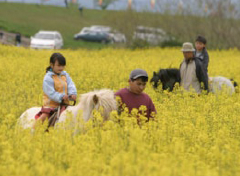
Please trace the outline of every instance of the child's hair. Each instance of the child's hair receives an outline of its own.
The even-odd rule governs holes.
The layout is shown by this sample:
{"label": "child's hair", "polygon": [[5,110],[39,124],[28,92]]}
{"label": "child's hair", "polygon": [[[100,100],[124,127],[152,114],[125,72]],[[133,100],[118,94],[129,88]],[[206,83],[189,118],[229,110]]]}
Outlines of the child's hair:
{"label": "child's hair", "polygon": [[140,77],[139,77],[135,79],[131,78],[131,80],[132,82],[138,79],[139,79],[143,82],[148,82],[148,77],[142,76]]}
{"label": "child's hair", "polygon": [[202,43],[206,45],[207,43],[207,42],[206,38],[200,35],[198,36],[197,37],[195,41],[197,42],[197,41]]}
{"label": "child's hair", "polygon": [[[67,65],[66,64],[66,60],[64,56],[60,53],[53,53],[50,58],[50,65],[52,62],[52,65],[53,63],[54,65],[57,60],[59,64],[63,66]],[[48,72],[51,68],[51,66],[49,66],[46,68],[46,72]]]}

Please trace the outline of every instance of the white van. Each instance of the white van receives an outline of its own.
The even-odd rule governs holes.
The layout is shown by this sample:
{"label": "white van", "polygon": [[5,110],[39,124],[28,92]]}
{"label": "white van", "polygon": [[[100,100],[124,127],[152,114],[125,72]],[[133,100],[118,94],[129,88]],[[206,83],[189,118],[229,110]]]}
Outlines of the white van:
{"label": "white van", "polygon": [[63,46],[63,40],[61,34],[57,31],[40,31],[33,36],[35,37],[31,37],[30,48],[39,49],[61,49]]}
{"label": "white van", "polygon": [[147,27],[143,26],[137,26],[136,31],[135,31],[133,36],[133,40],[137,40],[138,39],[143,40],[153,45],[157,45],[165,41],[169,41],[170,39],[170,38],[166,33],[165,31],[160,28]]}

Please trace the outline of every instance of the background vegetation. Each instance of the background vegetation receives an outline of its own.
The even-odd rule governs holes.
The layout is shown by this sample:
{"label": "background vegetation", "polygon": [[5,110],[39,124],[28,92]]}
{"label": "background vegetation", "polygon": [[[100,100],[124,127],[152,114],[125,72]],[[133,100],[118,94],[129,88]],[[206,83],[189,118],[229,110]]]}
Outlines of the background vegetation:
{"label": "background vegetation", "polygon": [[[94,25],[108,25],[116,29],[125,34],[127,38],[127,42],[124,47],[135,47],[136,43],[134,44],[132,40],[133,33],[137,25],[162,28],[170,35],[176,37],[175,46],[187,41],[194,42],[194,40],[198,34],[204,35],[208,41],[208,48],[213,49],[224,49],[237,47],[240,48],[239,38],[240,28],[239,29],[240,23],[239,19],[233,18],[227,18],[219,13],[207,16],[195,16],[191,14],[181,13],[180,12],[173,15],[167,12],[163,14],[147,12],[136,12],[131,10],[123,11],[97,10],[93,10],[83,9],[83,14],[81,17],[78,7],[70,4],[69,8],[39,5],[8,3],[0,2],[0,29],[13,32],[19,32],[28,37],[33,35],[40,30],[58,30],[63,36],[65,45],[63,46],[66,48],[76,48],[80,47],[89,48],[97,48],[108,47],[111,45],[104,45],[96,43],[92,43],[73,40],[73,35],[79,32],[84,27]],[[124,46],[115,44],[110,46],[117,47],[122,47]],[[165,45],[173,45],[172,43]]]}

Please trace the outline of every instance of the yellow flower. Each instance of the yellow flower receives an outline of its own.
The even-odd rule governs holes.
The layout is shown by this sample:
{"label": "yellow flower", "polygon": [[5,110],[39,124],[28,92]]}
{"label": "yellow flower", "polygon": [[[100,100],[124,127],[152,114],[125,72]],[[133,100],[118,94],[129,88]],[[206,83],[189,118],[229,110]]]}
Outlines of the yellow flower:
{"label": "yellow flower", "polygon": [[[23,111],[31,107],[42,106],[42,81],[45,74],[45,69],[49,64],[49,57],[54,52],[60,52],[66,57],[67,63],[66,70],[70,75],[76,86],[79,94],[88,92],[94,89],[109,88],[115,91],[127,86],[130,71],[136,68],[142,68],[146,70],[151,78],[152,71],[157,71],[161,68],[168,68],[171,63],[173,67],[178,68],[183,56],[179,48],[167,48],[163,49],[157,48],[144,50],[106,49],[95,51],[82,50],[40,51],[1,45],[0,50],[0,87],[1,91],[0,102],[0,175],[59,175],[108,175],[112,176],[119,175],[184,175],[188,176],[197,175],[238,175],[240,164],[238,157],[240,155],[239,144],[240,122],[239,118],[240,110],[240,94],[229,96],[223,93],[216,95],[211,93],[199,96],[194,93],[185,92],[182,87],[176,86],[173,92],[160,91],[161,87],[155,91],[149,83],[144,90],[152,99],[157,111],[154,120],[146,121],[146,117],[138,111],[145,113],[147,107],[141,106],[139,110],[133,109],[129,116],[127,107],[123,105],[123,111],[120,116],[117,111],[113,111],[110,115],[109,121],[104,122],[101,114],[102,108],[98,111],[94,111],[91,119],[85,123],[82,118],[82,111],[79,112],[77,118],[73,121],[70,114],[66,125],[60,126],[56,129],[50,128],[49,133],[45,132],[47,121],[42,125],[40,121],[34,133],[31,133],[31,129],[24,130],[18,125],[17,120]],[[220,51],[210,51],[209,76],[215,76],[219,75],[234,79],[235,81],[240,82],[239,66],[240,60],[240,51],[236,50]],[[117,98],[120,105],[122,102]]]}

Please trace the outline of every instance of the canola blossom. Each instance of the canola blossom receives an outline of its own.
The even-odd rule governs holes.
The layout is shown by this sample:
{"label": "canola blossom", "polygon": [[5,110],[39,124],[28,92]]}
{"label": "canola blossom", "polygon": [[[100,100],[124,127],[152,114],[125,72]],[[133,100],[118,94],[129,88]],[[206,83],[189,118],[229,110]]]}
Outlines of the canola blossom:
{"label": "canola blossom", "polygon": [[[137,112],[133,111],[130,118],[127,114],[127,110],[119,116],[114,110],[110,116],[110,120],[103,123],[100,113],[95,111],[93,115],[93,119],[83,124],[80,111],[77,123],[56,129],[50,129],[49,133],[44,132],[47,124],[41,125],[32,134],[30,129],[24,130],[18,125],[17,121],[23,111],[31,107],[42,106],[42,83],[46,68],[49,64],[50,55],[54,52],[60,52],[66,57],[67,65],[65,69],[74,81],[79,94],[88,92],[97,89],[108,88],[116,91],[128,85],[128,78],[131,71],[136,68],[145,69],[151,78],[153,71],[157,71],[161,68],[178,68],[183,58],[180,48],[150,49],[133,51],[124,49],[80,50],[41,51],[0,45],[0,88],[1,92],[0,101],[0,175],[34,175],[38,176],[47,175],[88,175],[95,176],[104,175],[115,176],[130,175],[144,176],[148,175],[155,176],[163,175],[180,176],[204,175],[215,176],[227,176],[240,175],[240,122],[239,118],[240,112],[240,96],[238,92],[230,96],[224,93],[203,95],[199,96],[194,93],[188,93],[179,88],[171,93],[159,90],[154,90],[149,82],[145,91],[152,99],[158,112],[154,120],[145,124],[145,118],[140,116],[142,120],[138,126],[135,117]],[[220,51],[216,50],[210,51],[209,76],[221,76],[232,78],[240,83],[240,51],[234,49]]]}

